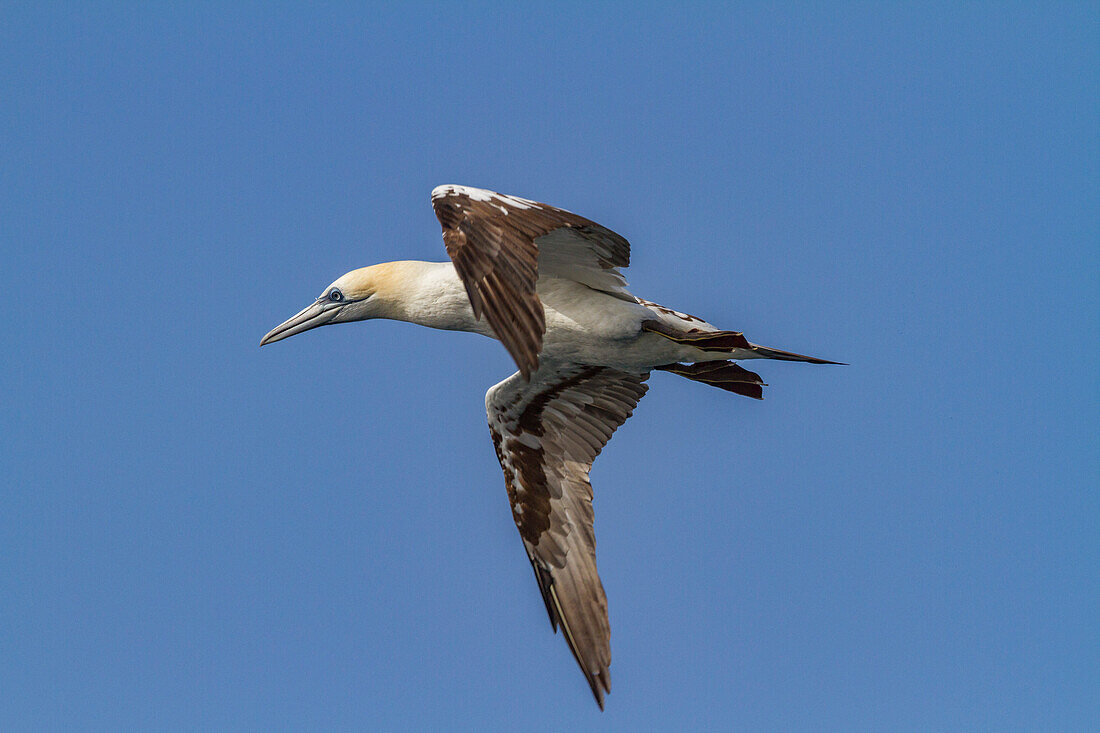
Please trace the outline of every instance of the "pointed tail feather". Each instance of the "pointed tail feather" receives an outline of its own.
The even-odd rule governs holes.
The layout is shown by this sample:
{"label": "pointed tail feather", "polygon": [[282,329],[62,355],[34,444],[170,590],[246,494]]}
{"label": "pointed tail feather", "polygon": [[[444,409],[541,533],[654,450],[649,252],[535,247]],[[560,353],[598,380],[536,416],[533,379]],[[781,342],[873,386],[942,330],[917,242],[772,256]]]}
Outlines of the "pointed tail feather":
{"label": "pointed tail feather", "polygon": [[742,359],[755,358],[743,352],[750,351],[760,358],[823,364],[845,365],[844,363],[832,361],[752,344],[744,336],[742,332],[730,331],[704,331],[697,329],[681,330],[657,320],[646,320],[641,323],[641,328],[645,331],[657,334],[677,343],[697,348],[704,351],[728,352]]}
{"label": "pointed tail feather", "polygon": [[751,350],[760,356],[758,357],[779,360],[794,361],[818,364],[847,365],[848,364],[803,355],[778,349],[774,349],[757,345],[751,345]]}

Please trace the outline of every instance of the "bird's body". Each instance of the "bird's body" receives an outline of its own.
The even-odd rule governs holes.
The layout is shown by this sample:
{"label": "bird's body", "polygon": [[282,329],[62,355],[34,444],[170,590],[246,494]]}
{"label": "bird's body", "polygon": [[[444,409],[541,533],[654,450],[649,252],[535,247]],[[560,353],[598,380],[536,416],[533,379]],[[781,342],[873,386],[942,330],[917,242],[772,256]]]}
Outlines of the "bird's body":
{"label": "bird's body", "polygon": [[541,203],[484,190],[452,185],[435,188],[432,200],[451,262],[394,261],[350,271],[330,285],[315,302],[267,334],[261,346],[324,324],[380,318],[406,321],[433,328],[472,332],[501,340],[520,370],[486,392],[486,409],[492,440],[503,471],[511,509],[555,631],[560,627],[601,708],[604,694],[610,691],[610,634],[605,595],[596,569],[591,486],[587,477],[593,461],[647,390],[646,380],[655,368],[747,396],[761,398],[763,384],[759,376],[736,365],[735,360],[764,358],[821,363],[835,363],[751,344],[739,331],[723,331],[702,320],[633,296],[619,270],[629,263],[629,245],[621,236],[585,218]]}
{"label": "bird's body", "polygon": [[[540,359],[605,366],[621,369],[651,369],[656,366],[683,361],[701,361],[729,357],[678,344],[642,328],[644,321],[663,320],[674,326],[683,320],[671,315],[672,311],[617,297],[564,278],[539,278],[535,291],[543,307],[545,328]],[[494,329],[483,319],[476,318],[462,282],[451,262],[398,261],[366,268],[360,275],[380,282],[393,283],[393,297],[386,293],[381,317],[409,322],[437,329],[472,332],[497,339]],[[695,324],[713,332],[714,326],[696,319]]]}

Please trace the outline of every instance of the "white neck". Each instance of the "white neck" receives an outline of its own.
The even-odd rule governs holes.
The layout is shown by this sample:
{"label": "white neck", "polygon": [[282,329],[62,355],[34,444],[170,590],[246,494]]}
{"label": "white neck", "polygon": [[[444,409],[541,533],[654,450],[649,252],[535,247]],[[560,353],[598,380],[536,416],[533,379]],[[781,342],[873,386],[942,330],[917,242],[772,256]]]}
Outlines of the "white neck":
{"label": "white neck", "polygon": [[438,329],[468,331],[492,335],[486,323],[475,319],[464,287],[451,262],[402,261],[388,264],[393,270],[392,288],[387,288],[388,292],[381,292],[373,316],[409,322]]}

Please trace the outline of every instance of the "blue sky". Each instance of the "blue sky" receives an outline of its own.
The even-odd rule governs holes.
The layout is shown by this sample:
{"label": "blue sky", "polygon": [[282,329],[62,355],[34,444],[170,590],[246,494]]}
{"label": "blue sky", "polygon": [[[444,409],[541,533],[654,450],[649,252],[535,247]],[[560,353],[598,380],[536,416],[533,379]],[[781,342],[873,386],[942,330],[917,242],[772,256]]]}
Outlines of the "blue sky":
{"label": "blue sky", "polygon": [[[462,4],[394,8],[181,2],[150,5],[6,4],[0,29],[0,285],[4,294],[0,466],[0,726],[7,730],[597,729],[884,730],[1086,730],[1100,717],[1098,358],[1100,203],[1100,13],[1088,4],[729,6]],[[613,691],[600,714],[560,636],[553,636],[510,515],[483,416],[483,391],[512,371],[505,351],[487,339],[379,321],[317,330],[261,350],[257,340],[346,270],[384,260],[444,258],[427,193],[447,181],[485,187],[569,207],[631,239],[633,291],[773,346],[852,363],[847,368],[756,362],[769,387],[760,404],[662,373],[593,469],[599,560],[612,616]]]}

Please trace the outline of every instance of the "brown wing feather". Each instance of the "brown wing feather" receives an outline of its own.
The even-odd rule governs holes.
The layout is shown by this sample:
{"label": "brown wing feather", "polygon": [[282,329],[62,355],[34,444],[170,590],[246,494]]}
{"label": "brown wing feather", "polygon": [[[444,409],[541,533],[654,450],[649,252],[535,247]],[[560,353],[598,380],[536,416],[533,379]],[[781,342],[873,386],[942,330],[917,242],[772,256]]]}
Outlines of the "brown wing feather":
{"label": "brown wing feather", "polygon": [[488,391],[486,403],[491,433],[503,471],[514,518],[530,560],[553,628],[560,628],[601,709],[605,693],[610,691],[610,634],[606,598],[596,567],[591,485],[587,477],[592,463],[617,428],[627,419],[646,390],[646,374],[630,374],[603,367],[545,365],[528,381],[516,374]]}
{"label": "brown wing feather", "polygon": [[[463,282],[476,317],[485,317],[526,378],[537,369],[545,329],[544,312],[535,289],[541,264],[559,275],[613,291],[626,283],[614,269],[629,264],[629,243],[619,235],[576,214],[540,203],[487,191],[457,186],[439,186],[432,194],[433,207],[441,225],[445,247]],[[539,255],[542,245],[550,250],[548,256]]]}

